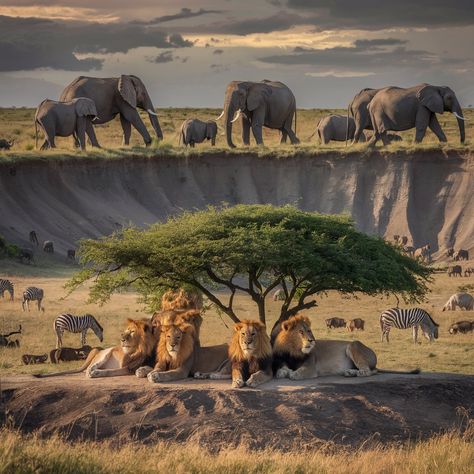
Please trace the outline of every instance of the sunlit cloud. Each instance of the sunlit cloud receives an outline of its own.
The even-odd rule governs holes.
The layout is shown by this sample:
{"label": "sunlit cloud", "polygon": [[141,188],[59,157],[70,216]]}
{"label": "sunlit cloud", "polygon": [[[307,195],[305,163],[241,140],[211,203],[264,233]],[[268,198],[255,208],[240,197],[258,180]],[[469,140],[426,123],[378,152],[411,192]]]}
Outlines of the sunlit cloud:
{"label": "sunlit cloud", "polygon": [[306,76],[313,77],[337,77],[341,78],[360,77],[367,77],[375,75],[375,72],[347,71],[341,71],[329,70],[331,71],[313,72],[309,72],[305,73]]}
{"label": "sunlit cloud", "polygon": [[119,20],[119,16],[112,13],[106,14],[90,8],[78,8],[55,6],[43,6],[39,8],[36,6],[20,7],[0,6],[0,15],[13,17],[28,18],[32,17],[41,18],[45,18],[55,20],[69,20],[93,22],[106,23],[114,22]]}

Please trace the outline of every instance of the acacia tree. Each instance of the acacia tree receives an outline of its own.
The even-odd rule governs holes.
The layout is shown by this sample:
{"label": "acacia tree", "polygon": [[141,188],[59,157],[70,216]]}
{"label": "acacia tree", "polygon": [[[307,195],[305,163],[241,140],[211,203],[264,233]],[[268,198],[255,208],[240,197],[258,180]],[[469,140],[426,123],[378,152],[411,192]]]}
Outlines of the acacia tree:
{"label": "acacia tree", "polygon": [[419,262],[401,253],[399,249],[377,237],[368,236],[356,230],[353,221],[348,217],[305,212],[291,206],[277,207],[269,205],[238,205],[221,209],[211,207],[203,211],[186,212],[163,223],[157,223],[144,230],[129,228],[102,239],[81,241],[79,254],[85,267],[67,284],[71,290],[87,280],[93,279],[90,295],[91,301],[104,302],[115,292],[132,286],[147,298],[161,290],[186,285],[201,291],[219,309],[236,322],[240,321],[233,306],[236,291],[247,293],[256,304],[260,321],[265,322],[265,298],[275,288],[282,287],[284,295],[279,318],[274,327],[299,311],[316,306],[315,294],[331,290],[347,293],[361,292],[370,295],[395,293],[409,301],[421,300],[427,291],[426,283],[429,279],[430,270]]}

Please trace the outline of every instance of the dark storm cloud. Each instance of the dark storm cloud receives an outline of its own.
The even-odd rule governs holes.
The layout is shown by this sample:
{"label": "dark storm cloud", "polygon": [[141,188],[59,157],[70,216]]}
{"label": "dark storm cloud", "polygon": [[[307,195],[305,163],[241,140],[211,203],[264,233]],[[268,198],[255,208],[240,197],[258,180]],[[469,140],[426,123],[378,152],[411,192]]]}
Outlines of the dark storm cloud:
{"label": "dark storm cloud", "polygon": [[206,10],[202,8],[194,12],[188,8],[182,8],[180,12],[176,14],[157,17],[149,21],[136,21],[132,23],[136,24],[147,25],[156,24],[178,20],[187,19],[205,15],[212,14],[220,14],[224,12],[223,10]]}
{"label": "dark storm cloud", "polygon": [[79,70],[87,71],[93,69],[100,69],[103,61],[92,58],[78,59],[74,53],[84,54],[93,53],[126,53],[131,49],[143,46],[149,46],[163,48],[173,48],[190,47],[193,43],[184,39],[179,33],[168,34],[167,32],[153,28],[127,23],[111,23],[107,24],[58,21],[34,18],[17,18],[0,16],[0,48],[1,52],[0,71],[30,70],[43,67],[48,68],[70,70],[74,71]]}
{"label": "dark storm cloud", "polygon": [[[286,65],[306,65],[326,67],[336,67],[353,70],[382,69],[392,67],[403,67],[410,66],[419,68],[438,62],[439,58],[435,55],[423,50],[410,50],[403,46],[396,46],[405,42],[390,38],[388,43],[380,38],[375,40],[357,40],[352,47],[337,47],[325,49],[311,49],[298,47],[294,48],[292,53],[262,57],[261,62]],[[387,49],[380,48],[379,45],[387,46],[392,45],[397,47]]]}
{"label": "dark storm cloud", "polygon": [[474,24],[474,2],[470,0],[399,0],[386,2],[370,0],[287,0],[287,6],[295,10],[302,11],[310,15],[310,22],[321,29],[335,27],[365,29],[380,29],[397,26],[402,27],[415,27],[424,26],[429,27],[469,25]]}
{"label": "dark storm cloud", "polygon": [[162,52],[156,56],[152,57],[145,57],[148,62],[160,64],[173,62],[173,61],[177,62],[186,63],[189,58],[190,57],[182,57],[177,55],[176,56],[174,51],[164,51]]}

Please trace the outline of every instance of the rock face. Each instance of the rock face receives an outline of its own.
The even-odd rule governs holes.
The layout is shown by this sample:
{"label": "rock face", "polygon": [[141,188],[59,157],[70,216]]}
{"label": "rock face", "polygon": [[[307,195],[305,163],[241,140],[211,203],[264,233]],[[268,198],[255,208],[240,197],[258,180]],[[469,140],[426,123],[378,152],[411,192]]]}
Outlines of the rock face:
{"label": "rock face", "polygon": [[409,245],[416,247],[429,243],[436,256],[449,247],[464,248],[473,252],[474,216],[474,156],[469,152],[426,150],[411,153],[355,152],[344,155],[333,153],[314,155],[301,153],[293,157],[261,156],[249,153],[228,153],[183,157],[132,157],[116,159],[26,159],[16,164],[0,164],[0,233],[13,243],[27,244],[29,232],[34,229],[41,238],[52,240],[63,253],[81,238],[105,235],[131,223],[142,226],[164,219],[185,209],[202,208],[210,204],[267,203],[278,205],[293,203],[304,209],[326,213],[350,213],[361,231],[390,238],[395,234],[409,236]]}

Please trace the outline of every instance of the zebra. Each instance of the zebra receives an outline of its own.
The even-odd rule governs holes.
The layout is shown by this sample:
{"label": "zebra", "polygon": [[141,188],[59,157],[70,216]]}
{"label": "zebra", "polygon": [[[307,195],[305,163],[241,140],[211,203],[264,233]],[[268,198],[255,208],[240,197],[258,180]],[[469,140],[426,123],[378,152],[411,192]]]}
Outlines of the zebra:
{"label": "zebra", "polygon": [[0,279],[0,297],[3,298],[4,296],[5,291],[8,291],[10,295],[10,300],[13,301],[14,297],[14,287],[11,281],[4,279]]}
{"label": "zebra", "polygon": [[86,341],[86,334],[88,329],[91,329],[102,343],[103,339],[103,328],[93,316],[89,314],[86,314],[82,316],[77,316],[67,313],[62,313],[54,320],[53,326],[57,336],[57,343],[56,345],[57,349],[62,348],[62,337],[65,330],[74,333],[81,333],[81,345],[85,347]]}
{"label": "zebra", "polygon": [[406,329],[412,326],[413,335],[413,339],[415,343],[417,342],[418,330],[420,326],[424,336],[431,341],[438,338],[438,325],[432,318],[428,312],[420,308],[412,308],[406,309],[396,308],[392,308],[382,312],[380,319],[380,324],[382,333],[381,342],[384,342],[384,336],[389,343],[389,333],[392,326],[401,329]]}
{"label": "zebra", "polygon": [[23,293],[22,309],[25,311],[25,305],[29,312],[29,302],[37,300],[38,311],[45,309],[40,306],[44,297],[44,293],[43,289],[35,287],[28,287]]}

